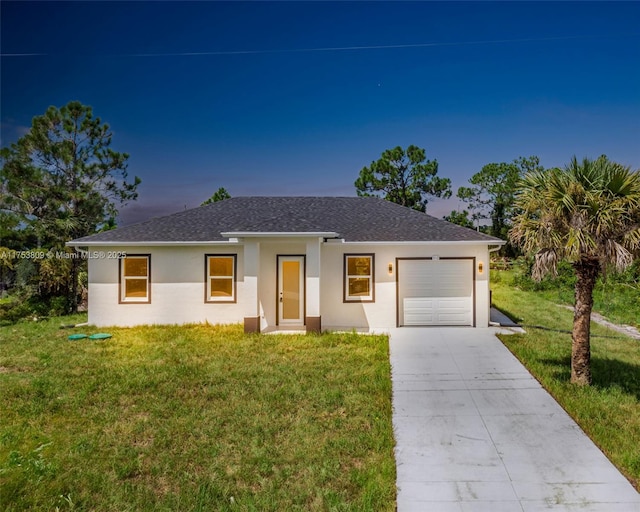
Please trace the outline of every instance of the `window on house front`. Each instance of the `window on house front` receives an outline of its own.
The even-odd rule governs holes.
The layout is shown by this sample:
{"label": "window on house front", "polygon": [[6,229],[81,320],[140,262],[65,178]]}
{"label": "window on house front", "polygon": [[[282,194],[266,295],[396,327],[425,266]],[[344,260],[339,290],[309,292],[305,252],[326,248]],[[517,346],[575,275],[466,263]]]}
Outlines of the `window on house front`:
{"label": "window on house front", "polygon": [[236,302],[236,282],[235,278],[236,270],[236,255],[206,255],[206,283],[205,302]]}
{"label": "window on house front", "polygon": [[148,303],[151,301],[150,278],[150,255],[129,255],[120,259],[120,302],[129,303]]}
{"label": "window on house front", "polygon": [[344,302],[374,302],[374,254],[346,254],[344,262]]}

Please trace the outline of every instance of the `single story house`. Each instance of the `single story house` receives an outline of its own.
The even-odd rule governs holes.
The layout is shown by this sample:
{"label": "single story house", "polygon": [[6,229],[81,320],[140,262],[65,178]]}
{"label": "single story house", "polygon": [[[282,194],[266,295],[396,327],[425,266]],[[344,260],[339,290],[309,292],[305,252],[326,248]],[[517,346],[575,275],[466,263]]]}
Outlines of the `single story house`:
{"label": "single story house", "polygon": [[383,331],[402,326],[454,326],[487,327],[490,313],[489,253],[502,245],[504,241],[381,199],[369,197],[237,197],[68,242],[88,258],[88,297],[89,323],[98,326],[132,326],[142,324],[243,323],[246,332],[265,332],[273,330],[334,330]]}

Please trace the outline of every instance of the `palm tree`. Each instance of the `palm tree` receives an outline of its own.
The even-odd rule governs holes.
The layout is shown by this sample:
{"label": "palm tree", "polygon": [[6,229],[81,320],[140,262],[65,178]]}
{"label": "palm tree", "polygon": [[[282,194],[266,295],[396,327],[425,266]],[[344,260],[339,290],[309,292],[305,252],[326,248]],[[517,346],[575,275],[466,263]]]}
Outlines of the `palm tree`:
{"label": "palm tree", "polygon": [[536,254],[532,275],[537,281],[549,273],[556,275],[556,262],[562,259],[571,262],[576,274],[574,318],[572,336],[571,383],[588,386],[591,382],[590,347],[590,321],[593,302],[593,290],[597,277],[608,268],[622,272],[640,251],[640,172],[611,161],[604,155],[595,160],[585,158],[581,163],[574,157],[565,168],[536,171],[525,175],[516,198],[516,214],[510,234],[510,239],[528,254]]}

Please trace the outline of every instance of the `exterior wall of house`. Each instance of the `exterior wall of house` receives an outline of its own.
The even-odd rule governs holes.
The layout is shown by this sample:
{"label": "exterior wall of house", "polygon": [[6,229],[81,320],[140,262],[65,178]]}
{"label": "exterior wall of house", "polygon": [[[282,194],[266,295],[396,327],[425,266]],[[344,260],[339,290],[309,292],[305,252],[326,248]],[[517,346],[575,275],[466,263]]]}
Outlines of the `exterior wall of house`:
{"label": "exterior wall of house", "polygon": [[[476,327],[487,327],[489,320],[489,253],[486,245],[444,244],[380,244],[320,243],[318,239],[263,239],[246,239],[244,243],[213,246],[121,247],[98,248],[90,246],[89,251],[104,253],[123,251],[129,254],[151,254],[151,303],[119,303],[119,264],[116,258],[92,258],[89,263],[89,323],[99,326],[131,326],[143,324],[176,324],[206,322],[214,324],[242,323],[247,318],[257,318],[261,331],[275,326],[277,321],[277,255],[305,255],[306,271],[306,316],[321,317],[322,330],[349,329],[383,331],[396,326],[396,258],[421,257],[476,257],[476,298],[475,305]],[[236,303],[205,303],[205,254],[237,254]],[[344,272],[344,254],[374,253],[375,301],[359,303],[343,302]],[[482,261],[484,268],[483,274],[478,274],[478,265]],[[394,266],[390,275],[388,265]]]}
{"label": "exterior wall of house", "polygon": [[[244,279],[244,250],[240,244],[212,247],[108,247],[90,247],[89,251],[106,256],[89,260],[88,322],[97,326],[131,326],[145,324],[177,324],[206,322],[225,324],[242,322],[251,296]],[[121,252],[129,254],[150,254],[151,285],[151,303],[119,303],[119,259],[105,257],[111,253]],[[237,276],[236,303],[205,303],[205,254],[237,254]]]}
{"label": "exterior wall of house", "polygon": [[[400,243],[391,245],[375,244],[334,244],[328,243],[323,245],[322,266],[321,310],[323,328],[330,330],[352,329],[383,331],[396,326],[397,319],[396,288],[396,258],[469,257],[476,257],[476,288],[475,315],[477,327],[487,327],[489,322],[489,286],[488,282],[489,262],[489,253],[486,245],[434,244],[413,245]],[[343,302],[343,289],[344,285],[343,266],[344,254],[375,254],[375,302],[349,303]],[[483,274],[478,274],[478,265],[483,262]],[[389,274],[389,264],[393,266]]]}

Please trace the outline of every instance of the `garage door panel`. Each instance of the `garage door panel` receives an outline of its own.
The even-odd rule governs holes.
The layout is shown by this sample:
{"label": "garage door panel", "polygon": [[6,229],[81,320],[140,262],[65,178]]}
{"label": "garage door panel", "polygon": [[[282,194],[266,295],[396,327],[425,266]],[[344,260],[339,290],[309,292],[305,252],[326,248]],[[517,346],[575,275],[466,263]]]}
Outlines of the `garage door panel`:
{"label": "garage door panel", "polygon": [[425,321],[431,323],[435,322],[436,301],[432,299],[416,298],[405,298],[403,302],[404,306],[404,325],[423,325]]}
{"label": "garage door panel", "polygon": [[465,311],[469,309],[471,305],[470,298],[461,298],[457,297],[453,298],[449,297],[442,297],[437,300],[437,306],[439,310],[444,311]]}
{"label": "garage door panel", "polygon": [[[405,315],[404,326],[416,326],[433,325],[437,325],[435,322],[435,317],[432,315],[415,315],[406,313]],[[427,322],[425,325],[425,318]]]}
{"label": "garage door panel", "polygon": [[438,298],[405,298],[403,302],[404,308],[404,325],[410,326],[425,325],[471,325],[472,321],[471,313],[472,303],[471,298],[454,298],[440,297]]}
{"label": "garage door panel", "polygon": [[426,273],[418,261],[403,261],[401,270],[403,294],[404,297],[427,297],[435,295],[437,293],[439,285],[436,278],[430,273]]}
{"label": "garage door panel", "polygon": [[454,314],[441,314],[437,315],[436,323],[431,325],[456,326],[470,326],[471,324],[469,318],[470,318],[469,314],[465,312],[466,313]]}
{"label": "garage door panel", "polygon": [[434,262],[433,269],[433,273],[435,273],[441,296],[450,297],[471,297],[473,289],[473,271],[471,261],[452,261]]}
{"label": "garage door panel", "polygon": [[425,325],[473,325],[473,260],[428,260],[400,260],[398,268],[399,281],[398,286],[400,312],[399,317],[400,325],[412,326]]}
{"label": "garage door panel", "polygon": [[472,319],[471,313],[472,307],[472,301],[469,297],[468,299],[443,299],[437,302],[437,316],[436,320],[438,325],[472,325]]}
{"label": "garage door panel", "polygon": [[472,293],[472,286],[451,286],[444,289],[440,288],[437,292],[441,297],[455,298],[464,297],[470,297]]}

